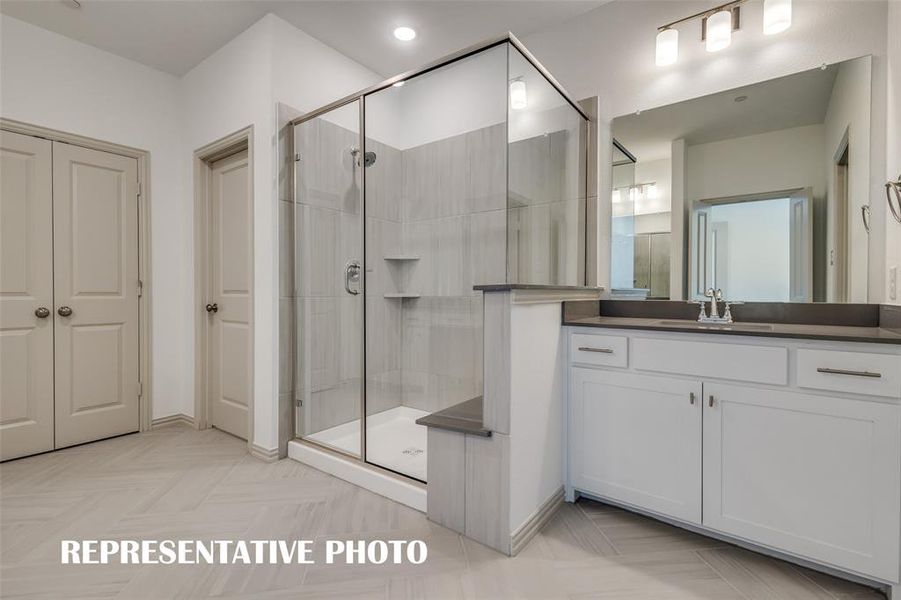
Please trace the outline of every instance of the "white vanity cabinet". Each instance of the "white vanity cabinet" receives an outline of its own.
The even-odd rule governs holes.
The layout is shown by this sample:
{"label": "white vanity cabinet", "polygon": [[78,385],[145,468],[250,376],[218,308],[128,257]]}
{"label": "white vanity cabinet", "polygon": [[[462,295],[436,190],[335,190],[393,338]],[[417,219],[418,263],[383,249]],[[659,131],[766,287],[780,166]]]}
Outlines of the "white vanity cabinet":
{"label": "white vanity cabinet", "polygon": [[[597,329],[597,343],[590,328],[570,328],[568,423],[567,494],[584,493],[726,537],[867,578],[898,586],[901,537],[901,350],[898,346],[666,332]],[[614,366],[592,362],[591,356],[574,352],[574,347],[610,347],[609,339],[622,339],[616,351],[623,359]]]}
{"label": "white vanity cabinet", "polygon": [[585,368],[573,368],[572,372],[570,441],[573,483],[578,489],[591,490],[606,497],[641,506],[659,513],[694,523],[701,523],[701,383],[672,378],[608,372]]}
{"label": "white vanity cabinet", "polygon": [[805,393],[776,391],[745,386],[705,382],[703,420],[704,526],[801,556],[890,580],[897,578],[901,503],[898,490],[901,422],[898,405]]}

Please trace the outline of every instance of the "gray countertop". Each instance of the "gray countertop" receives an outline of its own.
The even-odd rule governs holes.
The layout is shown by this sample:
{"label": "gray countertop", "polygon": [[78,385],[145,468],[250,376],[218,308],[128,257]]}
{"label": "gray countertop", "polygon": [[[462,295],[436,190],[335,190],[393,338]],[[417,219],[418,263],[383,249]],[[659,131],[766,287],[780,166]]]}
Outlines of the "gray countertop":
{"label": "gray countertop", "polygon": [[483,400],[480,396],[417,419],[416,423],[420,425],[462,433],[477,435],[487,437],[491,435],[491,431],[483,427]]}
{"label": "gray countertop", "polygon": [[502,283],[500,284],[482,284],[473,286],[473,290],[487,292],[503,292],[515,290],[537,290],[560,291],[603,291],[603,287],[583,286],[549,285],[539,284],[528,284]]}
{"label": "gray countertop", "polygon": [[[569,318],[564,320],[564,325],[607,328],[646,330],[691,333],[741,335],[760,337],[767,337],[893,344],[901,344],[901,332],[880,327],[808,324],[760,323],[735,323],[730,326],[703,324],[688,320],[683,324],[674,319],[627,317],[593,316],[580,318]],[[761,324],[772,329],[763,329]]]}

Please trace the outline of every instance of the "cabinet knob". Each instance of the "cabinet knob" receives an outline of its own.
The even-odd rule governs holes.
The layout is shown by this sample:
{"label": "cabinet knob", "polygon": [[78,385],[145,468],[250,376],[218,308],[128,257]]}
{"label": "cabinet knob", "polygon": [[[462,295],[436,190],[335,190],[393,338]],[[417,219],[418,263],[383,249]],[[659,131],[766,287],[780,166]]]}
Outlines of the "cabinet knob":
{"label": "cabinet knob", "polygon": [[58,308],[57,312],[60,316],[64,317],[68,317],[72,315],[73,311],[70,307],[66,306],[62,306]]}
{"label": "cabinet knob", "polygon": [[714,406],[714,397],[713,395],[709,395],[708,402],[708,406],[711,408],[715,407]]}
{"label": "cabinet knob", "polygon": [[692,405],[694,405],[696,400],[695,395],[692,391],[689,395],[690,403]]}
{"label": "cabinet knob", "polygon": [[213,304],[208,304],[204,307],[208,313],[217,313],[218,311],[218,304],[216,303],[211,303]]}
{"label": "cabinet knob", "polygon": [[34,313],[37,318],[43,319],[47,318],[50,314],[50,310],[43,306],[36,309]]}

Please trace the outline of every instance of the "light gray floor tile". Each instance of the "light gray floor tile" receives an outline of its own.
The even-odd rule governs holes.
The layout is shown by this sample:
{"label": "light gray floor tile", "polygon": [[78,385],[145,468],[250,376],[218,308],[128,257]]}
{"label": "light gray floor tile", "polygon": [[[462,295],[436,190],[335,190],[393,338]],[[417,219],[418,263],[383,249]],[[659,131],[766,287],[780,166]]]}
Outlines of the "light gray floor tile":
{"label": "light gray floor tile", "polygon": [[[3,598],[140,598],[357,599],[527,599],[586,598],[645,600],[869,599],[882,597],[874,590],[715,541],[612,507],[587,500],[565,505],[514,559],[428,521],[423,514],[289,459],[267,464],[248,456],[245,442],[215,430],[197,431],[184,426],[173,426],[1,464],[0,474],[0,586]],[[232,566],[76,566],[59,564],[59,540],[106,537],[116,539],[313,539],[315,557],[323,557],[326,539],[359,540],[423,539],[429,546],[429,559],[424,565],[351,565],[343,564]]]}

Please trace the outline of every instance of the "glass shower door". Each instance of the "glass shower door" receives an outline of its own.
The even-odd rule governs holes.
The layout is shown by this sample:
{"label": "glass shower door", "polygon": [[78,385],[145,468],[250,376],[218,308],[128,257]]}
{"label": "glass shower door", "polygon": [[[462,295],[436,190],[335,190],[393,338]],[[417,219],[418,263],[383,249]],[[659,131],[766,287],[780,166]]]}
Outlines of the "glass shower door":
{"label": "glass shower door", "polygon": [[361,186],[363,157],[360,148],[360,101],[353,101],[295,126],[295,257],[296,363],[295,367],[296,431],[300,437],[361,459],[361,424],[363,401],[363,214]]}

